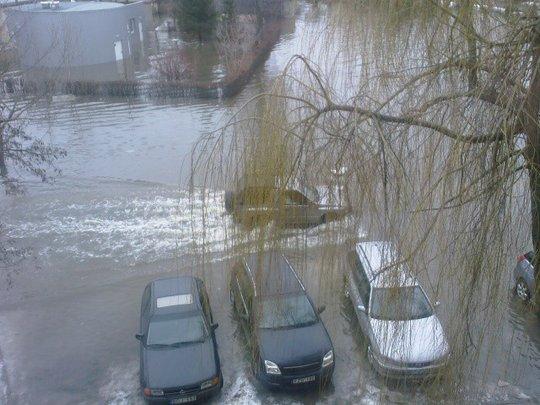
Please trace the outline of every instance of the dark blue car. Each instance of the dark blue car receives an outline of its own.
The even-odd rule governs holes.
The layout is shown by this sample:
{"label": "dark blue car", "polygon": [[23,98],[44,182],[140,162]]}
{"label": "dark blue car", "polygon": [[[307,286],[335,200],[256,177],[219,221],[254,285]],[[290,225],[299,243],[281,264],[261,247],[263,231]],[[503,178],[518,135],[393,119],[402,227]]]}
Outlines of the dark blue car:
{"label": "dark blue car", "polygon": [[334,353],[331,340],[319,314],[325,307],[316,309],[292,266],[283,254],[276,252],[249,255],[237,263],[232,272],[230,288],[230,298],[250,346],[253,370],[257,378],[266,386],[272,388],[296,388],[323,385],[331,381],[334,368]]}
{"label": "dark blue car", "polygon": [[217,345],[214,331],[217,327],[213,320],[208,298],[203,282],[197,278],[188,276],[155,280],[146,286],[142,298],[140,322],[140,333],[135,336],[140,342],[140,380],[144,398],[150,402],[178,404],[198,401],[218,392],[223,384]]}

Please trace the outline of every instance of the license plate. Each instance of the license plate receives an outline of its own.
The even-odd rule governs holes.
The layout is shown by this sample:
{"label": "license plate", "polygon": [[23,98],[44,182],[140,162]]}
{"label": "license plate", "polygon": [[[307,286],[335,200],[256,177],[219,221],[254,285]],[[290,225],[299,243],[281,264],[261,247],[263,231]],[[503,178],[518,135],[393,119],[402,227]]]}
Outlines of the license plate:
{"label": "license plate", "polygon": [[196,401],[196,396],[191,396],[189,397],[179,398],[171,400],[170,403],[173,404],[180,404],[192,402]]}
{"label": "license plate", "polygon": [[314,376],[302,377],[304,378],[293,379],[292,383],[295,384],[299,384],[304,383],[311,382],[315,381],[315,376],[313,375]]}

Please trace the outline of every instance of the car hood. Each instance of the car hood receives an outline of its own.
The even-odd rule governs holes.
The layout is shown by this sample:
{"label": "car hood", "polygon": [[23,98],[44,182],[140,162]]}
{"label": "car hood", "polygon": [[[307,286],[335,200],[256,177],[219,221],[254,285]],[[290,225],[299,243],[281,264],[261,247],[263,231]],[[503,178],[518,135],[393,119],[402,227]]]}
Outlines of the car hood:
{"label": "car hood", "polygon": [[175,348],[156,349],[146,348],[143,349],[143,365],[145,372],[147,386],[153,388],[171,388],[192,385],[211,378],[217,374],[214,347],[211,339],[201,343],[188,344]]}
{"label": "car hood", "polygon": [[259,346],[261,357],[264,359],[269,360],[281,366],[289,366],[302,364],[310,362],[321,361],[323,356],[332,348],[332,344],[327,332],[321,321],[317,323],[306,327],[278,329],[259,329]]}
{"label": "car hood", "polygon": [[438,360],[448,354],[449,348],[440,322],[436,316],[433,315],[429,317],[420,319],[403,321],[397,321],[379,320],[370,318],[373,335],[379,353],[384,356],[397,361],[406,362],[429,362]]}

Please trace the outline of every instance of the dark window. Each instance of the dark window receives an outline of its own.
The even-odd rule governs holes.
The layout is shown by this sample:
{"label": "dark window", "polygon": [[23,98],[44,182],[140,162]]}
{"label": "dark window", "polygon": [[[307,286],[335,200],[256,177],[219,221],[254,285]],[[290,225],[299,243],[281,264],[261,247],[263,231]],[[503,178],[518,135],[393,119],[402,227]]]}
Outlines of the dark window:
{"label": "dark window", "polygon": [[375,288],[373,291],[373,296],[370,316],[376,319],[401,321],[406,320],[419,319],[428,317],[432,315],[432,310],[427,298],[419,286],[412,286],[410,287],[384,288]]}
{"label": "dark window", "polygon": [[288,205],[308,205],[309,200],[301,193],[295,190],[286,190],[285,193],[285,204]]}
{"label": "dark window", "polygon": [[237,273],[237,278],[239,283],[241,295],[242,295],[243,302],[245,306],[246,315],[250,316],[251,312],[251,308],[253,296],[253,288],[249,277],[246,272],[248,272],[243,264],[239,269]]}
{"label": "dark window", "polygon": [[207,335],[206,327],[203,319],[200,314],[182,317],[174,316],[161,316],[153,318],[150,323],[146,342],[148,346],[171,346],[188,343],[203,342]]}
{"label": "dark window", "polygon": [[366,308],[369,302],[370,292],[370,285],[366,274],[363,266],[360,260],[356,251],[349,252],[349,261],[353,271],[354,278],[360,294],[362,300]]}
{"label": "dark window", "polygon": [[303,294],[295,294],[297,295],[279,296],[270,297],[261,302],[261,317],[259,325],[262,328],[266,328],[273,329],[277,328],[298,327],[312,324],[317,322],[317,317],[313,308],[307,297]]}
{"label": "dark window", "polygon": [[198,285],[200,302],[203,309],[203,311],[209,323],[213,323],[213,318],[209,302],[209,300],[205,287],[204,283],[199,280],[197,281]]}
{"label": "dark window", "polygon": [[150,307],[150,301],[151,303],[150,297],[151,289],[149,284],[145,289],[143,295],[141,306],[141,311],[144,315],[145,314],[149,311]]}

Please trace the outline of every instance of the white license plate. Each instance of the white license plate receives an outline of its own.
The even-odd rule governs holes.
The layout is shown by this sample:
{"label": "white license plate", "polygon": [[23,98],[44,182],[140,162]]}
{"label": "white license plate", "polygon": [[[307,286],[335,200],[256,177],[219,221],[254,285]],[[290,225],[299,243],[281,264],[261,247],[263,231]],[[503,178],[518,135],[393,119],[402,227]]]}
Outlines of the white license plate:
{"label": "white license plate", "polygon": [[293,379],[292,383],[295,384],[299,384],[304,383],[311,382],[315,381],[315,376],[313,375],[314,376],[302,377],[304,378]]}
{"label": "white license plate", "polygon": [[196,400],[196,396],[191,396],[189,397],[179,398],[171,400],[170,403],[173,404],[181,404],[186,403],[193,402]]}

